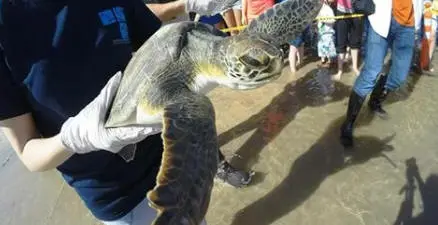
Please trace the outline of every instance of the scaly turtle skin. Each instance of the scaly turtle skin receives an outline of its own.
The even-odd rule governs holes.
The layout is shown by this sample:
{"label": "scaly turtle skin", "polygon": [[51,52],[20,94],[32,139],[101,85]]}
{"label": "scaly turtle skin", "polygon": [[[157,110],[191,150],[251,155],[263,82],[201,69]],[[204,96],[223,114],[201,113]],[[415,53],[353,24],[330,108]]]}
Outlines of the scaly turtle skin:
{"label": "scaly turtle skin", "polygon": [[[162,128],[162,137],[164,145],[163,156],[155,188],[147,194],[150,204],[159,212],[153,225],[199,225],[208,209],[213,183],[219,160],[214,107],[205,95],[209,91],[219,85],[241,90],[257,88],[278,78],[283,68],[283,54],[280,45],[295,38],[316,16],[321,6],[320,0],[287,0],[266,12],[249,25],[247,29],[239,35],[230,37],[209,25],[192,22],[183,22],[166,25],[154,34],[134,55],[123,74],[123,78],[115,98],[106,123],[107,128],[132,125]],[[287,26],[291,31],[282,27]]]}

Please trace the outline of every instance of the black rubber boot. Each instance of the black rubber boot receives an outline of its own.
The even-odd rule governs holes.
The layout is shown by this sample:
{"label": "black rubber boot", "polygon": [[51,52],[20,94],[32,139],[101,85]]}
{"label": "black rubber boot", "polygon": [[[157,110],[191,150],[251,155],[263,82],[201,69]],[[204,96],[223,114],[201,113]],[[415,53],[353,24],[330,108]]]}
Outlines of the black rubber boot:
{"label": "black rubber boot", "polygon": [[386,82],[387,78],[387,75],[381,75],[371,95],[368,103],[370,110],[376,114],[378,116],[383,119],[388,119],[389,117],[388,113],[382,108],[382,103],[386,98],[389,92],[385,87]]}
{"label": "black rubber boot", "polygon": [[344,147],[352,147],[353,145],[353,133],[354,123],[359,113],[365,98],[360,96],[353,90],[350,96],[347,112],[346,119],[342,125],[341,130],[341,136],[340,138],[342,143]]}

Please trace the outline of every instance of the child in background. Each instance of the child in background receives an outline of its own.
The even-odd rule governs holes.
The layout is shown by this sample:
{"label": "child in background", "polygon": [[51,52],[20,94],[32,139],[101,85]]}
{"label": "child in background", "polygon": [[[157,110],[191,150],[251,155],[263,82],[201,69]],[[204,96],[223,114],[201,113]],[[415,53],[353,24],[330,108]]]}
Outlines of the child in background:
{"label": "child in background", "polygon": [[[360,18],[339,19],[335,22],[336,38],[335,44],[337,49],[338,59],[338,73],[334,77],[335,80],[340,80],[343,73],[344,62],[347,60],[347,54],[349,51],[352,61],[352,69],[355,75],[359,75],[359,50],[362,45],[363,23],[363,18],[359,17]],[[329,2],[336,2],[336,6],[335,13],[336,16],[350,16],[354,14],[354,8],[353,10],[352,0],[329,0]],[[348,47],[351,49],[348,51]]]}
{"label": "child in background", "polygon": [[[305,28],[305,30],[294,40],[289,41],[289,45],[290,45],[288,57],[290,69],[292,73],[296,73],[296,67],[302,63],[303,62],[304,52],[304,42],[305,34],[309,32],[310,30],[310,25]],[[286,0],[274,0],[274,4],[272,5],[278,4]]]}
{"label": "child in background", "polygon": [[424,12],[423,16],[424,26],[424,38],[422,41],[423,48],[421,49],[425,52],[421,55],[421,68],[430,72],[433,72],[434,70],[431,63],[434,50],[436,42],[436,36],[435,38],[436,32],[436,24],[437,26],[436,16],[433,12],[433,8],[432,1],[430,0],[425,0],[424,3]]}
{"label": "child in background", "polygon": [[[317,25],[318,27],[318,55],[321,59],[321,66],[330,66],[332,62],[332,58],[336,57],[337,55],[335,44],[335,32],[334,28],[335,20],[333,19],[322,19],[324,20],[319,20]],[[324,0],[324,3],[318,16],[319,17],[334,17],[334,12],[328,4],[327,0]]]}
{"label": "child in background", "polygon": [[288,56],[290,69],[292,73],[295,73],[297,69],[296,70],[297,66],[303,63],[304,53],[304,40],[307,33],[310,32],[310,25],[305,28],[305,30],[294,40],[290,41],[290,47],[289,54]]}
{"label": "child in background", "polygon": [[[436,45],[438,40],[437,37],[438,21],[438,17],[437,12],[438,14],[438,0],[433,0],[431,8],[432,8],[432,12],[431,31],[430,50],[430,60],[431,62],[433,58],[433,54],[435,50]],[[429,70],[430,72],[434,72],[434,69],[431,64]]]}

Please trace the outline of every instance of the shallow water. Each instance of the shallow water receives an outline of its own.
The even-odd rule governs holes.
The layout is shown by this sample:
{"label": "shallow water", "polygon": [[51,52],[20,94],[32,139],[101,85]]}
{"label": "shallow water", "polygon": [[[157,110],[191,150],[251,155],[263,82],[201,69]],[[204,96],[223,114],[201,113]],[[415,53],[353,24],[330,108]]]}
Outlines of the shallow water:
{"label": "shallow water", "polygon": [[[386,121],[374,117],[364,107],[358,121],[356,132],[356,154],[346,162],[342,156],[342,147],[338,141],[339,128],[346,110],[349,92],[354,78],[348,71],[339,83],[328,80],[327,71],[316,69],[316,62],[309,62],[295,75],[290,75],[287,67],[280,79],[260,89],[242,92],[221,88],[212,92],[210,96],[216,108],[218,133],[222,151],[233,164],[242,168],[251,168],[257,172],[252,186],[236,190],[217,181],[207,217],[208,225],[265,225],[269,224],[284,225],[298,224],[303,225],[332,225],[370,224],[383,225],[414,218],[416,222],[427,217],[429,211],[438,212],[437,179],[432,175],[438,173],[438,77],[412,74],[406,86],[390,96],[385,106],[392,117]],[[55,225],[82,224],[99,224],[84,207],[78,197],[60,178],[57,172],[33,173],[27,172],[1,135],[0,142],[0,225],[45,224]],[[416,165],[411,159],[406,165],[406,159],[416,158]],[[417,179],[426,183],[419,186]],[[413,166],[418,165],[418,174]],[[420,189],[425,197],[422,201]]]}

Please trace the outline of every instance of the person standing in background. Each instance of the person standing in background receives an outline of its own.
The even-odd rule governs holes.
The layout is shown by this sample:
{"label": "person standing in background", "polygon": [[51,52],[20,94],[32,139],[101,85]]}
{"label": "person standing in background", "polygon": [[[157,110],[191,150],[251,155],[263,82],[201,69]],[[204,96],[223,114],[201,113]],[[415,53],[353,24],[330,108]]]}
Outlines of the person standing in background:
{"label": "person standing in background", "polygon": [[305,40],[304,40],[307,33],[310,32],[310,25],[306,27],[306,28],[296,39],[289,42],[290,46],[289,54],[288,56],[290,69],[292,73],[295,73],[297,69],[297,66],[301,65],[303,63],[304,53],[304,46]]}
{"label": "person standing in background", "polygon": [[430,71],[428,72],[433,72],[434,70],[431,63],[436,44],[436,40],[437,20],[437,16],[434,12],[434,6],[436,11],[437,7],[438,9],[438,1],[434,0],[435,7],[432,2],[431,0],[425,0],[424,3],[424,35],[425,41],[422,43],[426,45],[426,48],[424,48],[427,52],[427,59],[423,61],[427,61],[426,66],[425,64],[423,69]]}
{"label": "person standing in background", "polygon": [[[321,59],[321,66],[326,66],[331,67],[332,59],[336,57],[335,38],[335,31],[334,29],[335,19],[324,19],[319,21],[317,25],[318,29],[318,55]],[[332,8],[328,5],[328,1],[324,0],[324,3],[318,16],[319,17],[333,17],[334,15]]]}
{"label": "person standing in background", "polygon": [[[347,47],[349,47],[352,60],[352,69],[355,75],[359,74],[358,64],[359,56],[359,49],[361,48],[361,44],[363,27],[363,20],[360,16],[355,18],[338,19],[335,24],[336,36],[336,45],[338,56],[338,71],[334,78],[336,80],[340,80],[343,73],[343,69],[347,51]],[[355,13],[352,6],[352,0],[329,0],[332,1],[336,1],[336,9],[335,16],[349,16]]]}
{"label": "person standing in background", "polygon": [[[382,109],[382,103],[390,92],[394,91],[400,87],[405,83],[410,67],[414,50],[415,42],[415,29],[421,27],[421,16],[416,16],[417,12],[421,12],[423,6],[414,0],[373,0],[375,5],[375,13],[368,17],[368,26],[366,46],[366,53],[364,65],[354,84],[349,100],[346,118],[340,129],[341,133],[340,138],[341,143],[346,147],[351,147],[353,144],[353,134],[354,124],[364,101],[368,94],[371,93],[370,99],[368,105],[371,111],[382,118],[388,118],[387,112]],[[391,64],[389,74],[378,77],[382,70],[385,57],[389,48],[391,48]]]}
{"label": "person standing in background", "polygon": [[[226,10],[221,13],[226,24],[228,28],[231,28],[238,27],[242,26],[242,0],[238,0],[231,8]],[[233,30],[230,32],[231,36],[236,35],[240,32],[237,30]]]}
{"label": "person standing in background", "polygon": [[248,25],[252,20],[256,18],[261,14],[265,12],[268,9],[274,6],[275,2],[274,0],[242,0],[242,24],[244,25]]}

